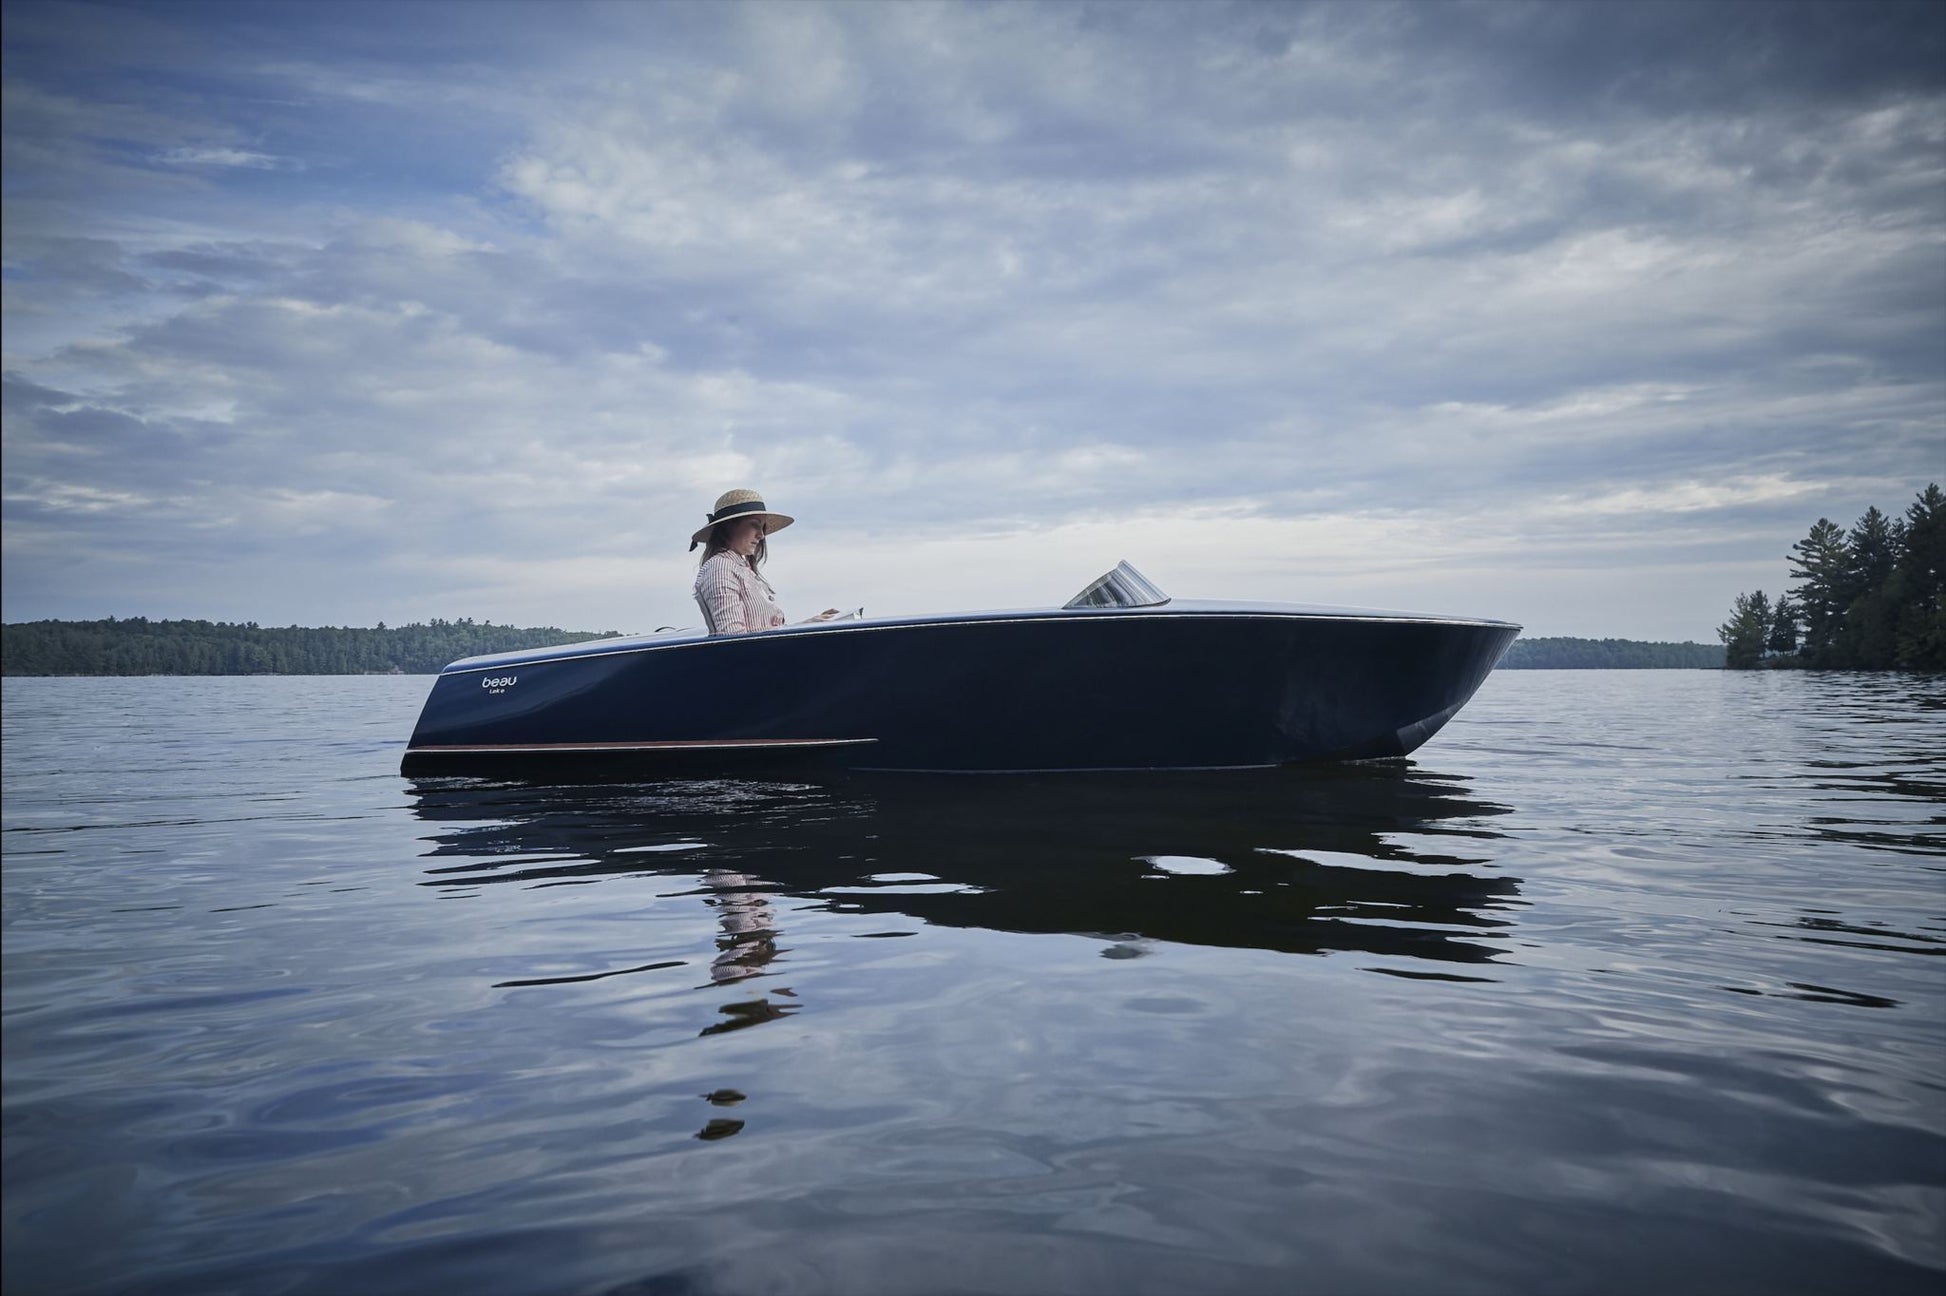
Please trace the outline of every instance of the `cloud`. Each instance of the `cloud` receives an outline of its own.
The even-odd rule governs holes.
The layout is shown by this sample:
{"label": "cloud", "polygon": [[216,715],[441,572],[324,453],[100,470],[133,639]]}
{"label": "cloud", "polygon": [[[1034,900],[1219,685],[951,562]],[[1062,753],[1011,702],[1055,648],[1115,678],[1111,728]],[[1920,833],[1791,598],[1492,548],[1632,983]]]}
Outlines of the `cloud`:
{"label": "cloud", "polygon": [[292,164],[266,154],[234,148],[220,147],[178,147],[159,154],[157,160],[167,165],[195,167],[234,167],[272,170]]}

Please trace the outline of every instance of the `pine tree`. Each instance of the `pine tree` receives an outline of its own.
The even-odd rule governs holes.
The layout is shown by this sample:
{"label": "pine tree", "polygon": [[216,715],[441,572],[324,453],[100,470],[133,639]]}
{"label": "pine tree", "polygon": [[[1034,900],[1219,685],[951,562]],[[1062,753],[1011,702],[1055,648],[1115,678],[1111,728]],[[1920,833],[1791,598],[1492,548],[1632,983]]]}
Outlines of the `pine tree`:
{"label": "pine tree", "polygon": [[1751,594],[1737,595],[1731,618],[1718,628],[1717,634],[1726,647],[1725,669],[1752,669],[1760,664],[1772,617],[1769,602],[1762,590]]}
{"label": "pine tree", "polygon": [[1896,666],[1905,670],[1946,671],[1946,497],[1937,484],[1929,484],[1904,515],[1904,535],[1896,577],[1903,585],[1896,626]]}
{"label": "pine tree", "polygon": [[1803,653],[1816,665],[1837,665],[1830,660],[1849,600],[1852,562],[1844,533],[1828,519],[1820,518],[1806,538],[1793,546],[1793,556],[1789,560],[1797,585],[1796,594],[1803,627]]}
{"label": "pine tree", "polygon": [[1898,560],[1903,526],[1895,532],[1894,527],[1876,506],[1870,506],[1846,538],[1849,557],[1848,578],[1844,592],[1848,595],[1847,603],[1882,587],[1891,575]]}
{"label": "pine tree", "polygon": [[1798,609],[1787,595],[1780,595],[1773,610],[1770,628],[1764,645],[1769,653],[1788,655],[1796,651],[1798,639]]}

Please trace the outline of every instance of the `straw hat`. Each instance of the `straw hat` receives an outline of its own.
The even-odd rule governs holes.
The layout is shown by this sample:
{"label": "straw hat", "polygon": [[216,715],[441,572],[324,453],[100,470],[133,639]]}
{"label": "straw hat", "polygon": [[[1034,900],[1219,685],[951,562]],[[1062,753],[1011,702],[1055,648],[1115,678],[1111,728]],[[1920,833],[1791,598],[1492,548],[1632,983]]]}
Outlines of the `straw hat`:
{"label": "straw hat", "polygon": [[693,534],[690,547],[692,551],[706,540],[711,530],[720,523],[750,516],[760,516],[766,519],[768,533],[775,533],[794,522],[792,517],[768,510],[759,492],[746,489],[728,491],[718,498],[706,524]]}

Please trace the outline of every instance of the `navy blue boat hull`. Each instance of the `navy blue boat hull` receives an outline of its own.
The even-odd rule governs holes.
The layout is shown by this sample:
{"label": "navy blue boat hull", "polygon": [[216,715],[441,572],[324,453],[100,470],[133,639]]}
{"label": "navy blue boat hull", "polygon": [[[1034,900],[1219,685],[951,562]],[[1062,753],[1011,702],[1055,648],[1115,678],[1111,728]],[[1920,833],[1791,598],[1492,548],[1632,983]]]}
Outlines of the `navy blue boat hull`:
{"label": "navy blue boat hull", "polygon": [[1062,611],[802,625],[756,635],[613,641],[455,662],[435,682],[401,767],[406,776],[477,773],[553,774],[602,769],[655,777],[812,765],[841,770],[972,772],[1227,768],[1404,755],[1424,742],[1471,697],[1520,629],[1506,622],[1247,607]]}

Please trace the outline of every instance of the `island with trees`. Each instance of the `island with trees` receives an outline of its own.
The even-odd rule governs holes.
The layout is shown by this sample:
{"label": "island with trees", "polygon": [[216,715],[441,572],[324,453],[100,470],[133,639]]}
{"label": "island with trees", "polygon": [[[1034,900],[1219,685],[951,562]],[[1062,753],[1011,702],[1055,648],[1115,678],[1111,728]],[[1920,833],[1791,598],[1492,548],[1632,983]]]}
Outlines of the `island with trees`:
{"label": "island with trees", "polygon": [[1929,484],[1899,518],[1889,518],[1873,505],[1848,532],[1821,517],[1788,556],[1794,585],[1772,602],[1762,590],[1736,595],[1729,619],[1718,628],[1728,669],[1820,669],[1946,672],[1946,497],[1937,484]]}

